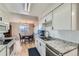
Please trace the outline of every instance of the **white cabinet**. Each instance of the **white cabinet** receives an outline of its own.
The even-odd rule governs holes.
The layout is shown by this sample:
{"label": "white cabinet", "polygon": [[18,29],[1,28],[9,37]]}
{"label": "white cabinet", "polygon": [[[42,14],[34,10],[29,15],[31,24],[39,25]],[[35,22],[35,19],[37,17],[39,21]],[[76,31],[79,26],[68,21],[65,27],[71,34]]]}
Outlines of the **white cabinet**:
{"label": "white cabinet", "polygon": [[53,20],[52,16],[52,12],[51,12],[45,17],[44,18],[45,23],[44,21],[43,25],[48,32],[51,28],[52,30],[52,20]]}
{"label": "white cabinet", "polygon": [[4,22],[0,21],[0,33],[8,32],[9,28],[9,23]]}
{"label": "white cabinet", "polygon": [[40,50],[41,54],[40,52],[41,56],[46,56],[46,46],[44,42],[42,41],[40,41]]}
{"label": "white cabinet", "polygon": [[38,51],[41,56],[45,56],[46,54],[46,46],[44,42],[43,43],[42,39],[37,36],[36,38],[35,36],[35,45]]}
{"label": "white cabinet", "polygon": [[38,39],[39,38],[35,37],[35,45],[38,51],[39,51],[39,44]]}
{"label": "white cabinet", "polygon": [[79,31],[79,4],[71,3],[73,4],[69,3],[64,3],[66,4],[63,4],[57,8],[53,11],[53,16],[52,25],[54,30],[74,30]]}
{"label": "white cabinet", "polygon": [[40,20],[42,21],[40,22],[45,23],[46,17],[45,17]]}
{"label": "white cabinet", "polygon": [[72,6],[72,30],[78,30],[79,32],[79,3],[73,3]]}
{"label": "white cabinet", "polygon": [[72,20],[71,16],[72,18],[71,12],[72,14],[71,8],[71,4],[67,3],[65,4],[64,4],[60,6],[53,11],[53,18],[52,22],[53,24],[53,28],[56,30],[72,30]]}
{"label": "white cabinet", "polygon": [[35,35],[35,45],[39,53],[40,53],[40,50],[39,39],[37,35]]}
{"label": "white cabinet", "polygon": [[0,47],[0,56],[6,56],[6,47],[5,47],[1,49]]}
{"label": "white cabinet", "polygon": [[51,12],[46,15],[43,19],[45,21],[46,20],[45,24],[44,24],[46,27],[47,32],[48,31],[52,30],[52,26],[54,30],[72,30],[72,4],[68,3],[65,4],[62,4]]}
{"label": "white cabinet", "polygon": [[52,12],[51,12],[45,17],[46,21],[47,22],[48,22],[52,20]]}
{"label": "white cabinet", "polygon": [[[79,32],[79,3],[75,4],[76,3],[65,3],[57,6],[51,11],[47,14],[40,20],[39,21],[42,25],[42,23],[47,23],[43,25],[47,26],[46,27],[46,31],[47,30],[53,29],[52,28],[55,30],[78,30]],[[49,27],[50,29],[48,29]],[[45,21],[46,19],[46,22]]]}

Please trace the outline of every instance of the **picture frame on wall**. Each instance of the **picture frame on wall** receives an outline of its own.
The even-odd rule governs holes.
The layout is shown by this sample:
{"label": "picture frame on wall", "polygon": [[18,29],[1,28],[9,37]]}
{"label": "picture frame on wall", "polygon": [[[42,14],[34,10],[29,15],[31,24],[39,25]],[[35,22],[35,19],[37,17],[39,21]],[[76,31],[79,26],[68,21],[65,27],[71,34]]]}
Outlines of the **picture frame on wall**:
{"label": "picture frame on wall", "polygon": [[0,21],[2,21],[2,17],[0,17]]}

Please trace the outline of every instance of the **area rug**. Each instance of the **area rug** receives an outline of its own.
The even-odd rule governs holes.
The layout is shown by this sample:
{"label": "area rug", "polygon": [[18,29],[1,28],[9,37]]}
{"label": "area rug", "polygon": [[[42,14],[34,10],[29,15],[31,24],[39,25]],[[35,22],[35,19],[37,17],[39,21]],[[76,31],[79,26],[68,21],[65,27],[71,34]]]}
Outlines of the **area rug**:
{"label": "area rug", "polygon": [[29,55],[30,56],[40,56],[39,52],[37,50],[35,46],[34,48],[32,48],[28,49]]}

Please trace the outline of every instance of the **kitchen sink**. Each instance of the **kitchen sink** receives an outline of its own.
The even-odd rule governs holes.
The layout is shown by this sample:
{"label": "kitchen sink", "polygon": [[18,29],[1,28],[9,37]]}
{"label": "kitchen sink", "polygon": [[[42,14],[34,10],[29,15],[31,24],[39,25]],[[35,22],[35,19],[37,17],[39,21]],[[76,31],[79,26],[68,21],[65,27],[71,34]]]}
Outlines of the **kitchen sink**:
{"label": "kitchen sink", "polygon": [[40,37],[41,39],[46,40],[56,40],[50,36],[48,37]]}

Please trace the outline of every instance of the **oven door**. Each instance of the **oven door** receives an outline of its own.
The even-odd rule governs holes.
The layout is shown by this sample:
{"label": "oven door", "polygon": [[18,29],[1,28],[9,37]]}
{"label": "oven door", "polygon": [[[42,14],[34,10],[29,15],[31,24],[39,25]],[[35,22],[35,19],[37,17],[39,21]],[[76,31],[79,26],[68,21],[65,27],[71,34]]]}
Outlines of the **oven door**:
{"label": "oven door", "polygon": [[47,47],[46,48],[46,56],[57,56],[57,54]]}
{"label": "oven door", "polygon": [[64,55],[57,50],[50,46],[46,44],[46,56],[61,56]]}

